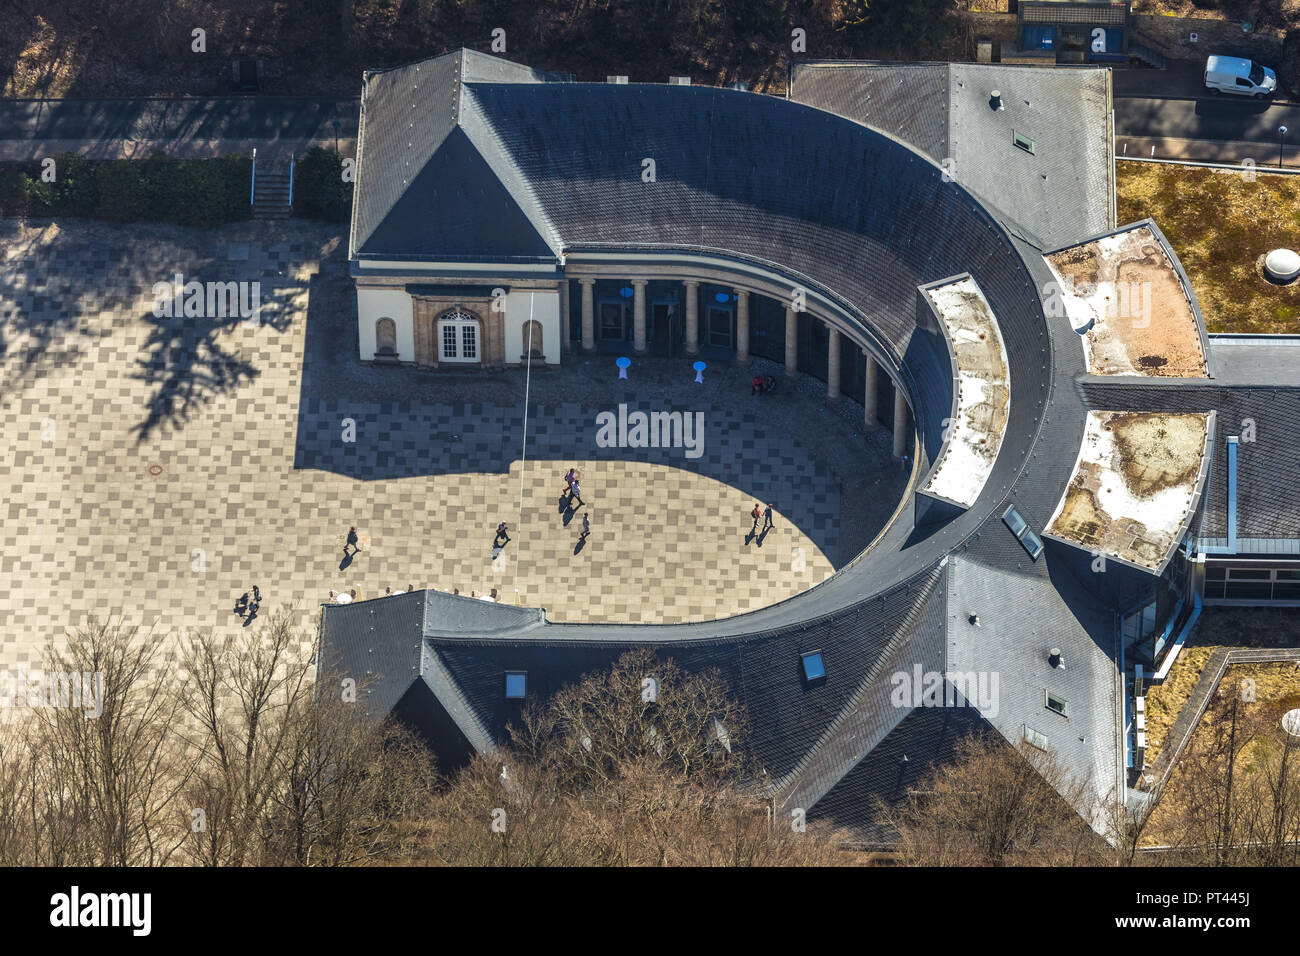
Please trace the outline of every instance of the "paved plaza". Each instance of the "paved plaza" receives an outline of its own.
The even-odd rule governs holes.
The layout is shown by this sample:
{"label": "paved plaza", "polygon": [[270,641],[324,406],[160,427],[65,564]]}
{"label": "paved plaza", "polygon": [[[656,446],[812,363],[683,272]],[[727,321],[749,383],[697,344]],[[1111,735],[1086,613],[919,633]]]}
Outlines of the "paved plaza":
{"label": "paved plaza", "polygon": [[[310,636],[327,593],[355,588],[363,600],[408,587],[497,593],[500,600],[543,606],[556,621],[675,622],[709,620],[771,604],[820,583],[872,539],[896,508],[904,479],[881,434],[863,434],[850,409],[830,410],[793,387],[772,397],[752,398],[745,369],[710,369],[700,386],[685,362],[639,363],[622,383],[609,360],[572,358],[561,371],[445,374],[358,365],[354,314],[340,234],[320,226],[253,224],[216,231],[79,223],[33,229],[4,220],[0,307],[0,393],[7,429],[2,473],[4,512],[0,584],[0,667],[35,664],[46,641],[95,616],[168,631],[214,628],[235,634],[245,623],[233,610],[238,595],[259,586],[262,620],[281,608],[293,608]],[[261,282],[262,320],[155,317],[153,286],[178,274],[201,281]],[[698,459],[677,448],[598,447],[596,415],[625,410],[700,412],[704,431]],[[583,512],[561,510],[562,473],[578,466],[592,531],[579,548]],[[748,513],[756,501],[775,503],[775,529],[753,541]],[[350,524],[361,532],[361,553],[344,563],[343,542]],[[511,540],[493,561],[493,531],[507,521]],[[524,394],[529,396],[524,463]]]}

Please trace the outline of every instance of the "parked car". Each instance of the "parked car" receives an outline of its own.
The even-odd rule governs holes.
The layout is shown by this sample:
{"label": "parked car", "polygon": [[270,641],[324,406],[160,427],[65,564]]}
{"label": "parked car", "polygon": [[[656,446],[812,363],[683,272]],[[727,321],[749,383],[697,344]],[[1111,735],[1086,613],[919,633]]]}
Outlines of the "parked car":
{"label": "parked car", "polygon": [[1207,59],[1204,77],[1205,85],[1213,95],[1225,92],[1243,95],[1251,95],[1258,99],[1264,99],[1277,89],[1277,77],[1273,70],[1245,58],[1211,55]]}

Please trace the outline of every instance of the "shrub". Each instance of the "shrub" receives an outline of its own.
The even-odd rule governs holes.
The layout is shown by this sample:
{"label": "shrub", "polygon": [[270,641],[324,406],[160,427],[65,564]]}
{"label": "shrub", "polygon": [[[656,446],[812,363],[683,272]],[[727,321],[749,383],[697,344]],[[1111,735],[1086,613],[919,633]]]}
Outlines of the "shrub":
{"label": "shrub", "polygon": [[313,147],[294,166],[294,216],[342,223],[350,220],[354,184],[342,181],[343,162],[339,153],[319,147]]}
{"label": "shrub", "polygon": [[52,209],[50,215],[89,216],[96,206],[98,195],[97,170],[98,164],[74,153],[64,153],[55,157],[56,180],[53,186]]}
{"label": "shrub", "polygon": [[0,216],[10,216],[17,217],[26,216],[28,207],[29,178],[22,170],[14,166],[0,167]]}
{"label": "shrub", "polygon": [[93,211],[96,217],[112,221],[129,222],[147,218],[146,213],[148,203],[145,178],[142,174],[141,163],[130,160],[112,160],[100,165],[98,171],[98,199]]}
{"label": "shrub", "polygon": [[56,200],[56,184],[44,181],[39,174],[27,178],[27,215],[40,217],[54,215]]}
{"label": "shrub", "polygon": [[0,215],[41,217],[66,216],[98,218],[121,222],[148,221],[200,226],[216,225],[250,218],[251,212],[248,200],[251,181],[251,161],[246,155],[197,160],[179,160],[157,152],[145,160],[94,161],[67,152],[55,157],[56,179],[52,182],[43,181],[39,164],[29,173],[22,164],[0,164]]}

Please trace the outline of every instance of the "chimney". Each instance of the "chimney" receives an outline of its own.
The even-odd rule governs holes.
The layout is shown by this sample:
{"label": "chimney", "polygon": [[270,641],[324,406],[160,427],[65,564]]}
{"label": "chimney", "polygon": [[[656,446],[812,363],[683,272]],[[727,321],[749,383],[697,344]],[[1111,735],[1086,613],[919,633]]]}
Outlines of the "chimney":
{"label": "chimney", "polygon": [[1052,648],[1049,653],[1049,664],[1054,668],[1062,668],[1064,664],[1060,649],[1058,648]]}
{"label": "chimney", "polygon": [[691,77],[687,76],[670,76],[668,80],[669,85],[690,86],[691,84]]}
{"label": "chimney", "polygon": [[991,90],[989,104],[991,109],[998,111],[1002,110],[1004,108],[1002,102],[1000,89]]}

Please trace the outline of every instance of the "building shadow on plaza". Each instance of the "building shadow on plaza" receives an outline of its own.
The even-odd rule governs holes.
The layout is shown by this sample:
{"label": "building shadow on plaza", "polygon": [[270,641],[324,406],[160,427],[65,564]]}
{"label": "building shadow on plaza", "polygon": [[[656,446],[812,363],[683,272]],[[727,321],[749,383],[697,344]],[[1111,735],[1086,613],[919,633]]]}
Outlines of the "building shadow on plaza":
{"label": "building shadow on plaza", "polygon": [[[690,515],[685,520],[727,528],[740,545],[751,530],[749,510],[757,503],[774,505],[776,529],[762,540],[765,548],[781,545],[783,527],[793,523],[837,568],[855,555],[841,553],[841,488],[831,468],[811,455],[796,428],[774,423],[772,413],[780,408],[810,429],[830,427],[830,419],[807,421],[807,414],[828,414],[794,391],[769,398],[751,398],[747,381],[753,371],[721,365],[709,372],[710,387],[660,381],[665,373],[652,359],[634,370],[634,379],[620,382],[613,367],[594,372],[587,357],[570,356],[562,369],[534,373],[527,384],[523,372],[456,372],[363,366],[356,358],[355,300],[341,283],[327,282],[309,300],[294,468],[327,471],[367,482],[453,474],[506,474],[524,458],[524,387],[529,389],[526,456],[528,480],[552,483],[559,492],[565,470],[577,462],[641,462],[694,473],[740,491],[742,508],[733,515]],[[630,412],[704,413],[704,443],[700,457],[688,457],[686,447],[602,447],[597,441],[597,415],[605,411],[617,417],[620,404]],[[653,523],[660,512],[681,507],[671,497],[674,481],[656,476],[635,506]],[[584,481],[583,496],[593,508],[602,507],[601,487]]]}

